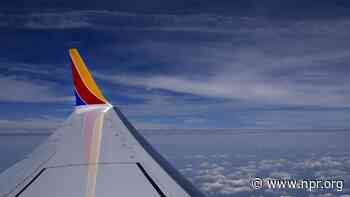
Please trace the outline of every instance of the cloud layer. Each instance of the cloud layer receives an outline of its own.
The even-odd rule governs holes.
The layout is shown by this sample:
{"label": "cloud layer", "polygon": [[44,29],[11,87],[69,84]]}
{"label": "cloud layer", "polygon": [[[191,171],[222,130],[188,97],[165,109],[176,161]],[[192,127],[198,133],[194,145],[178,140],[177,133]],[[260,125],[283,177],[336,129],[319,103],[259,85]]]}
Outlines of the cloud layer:
{"label": "cloud layer", "polygon": [[[345,183],[350,181],[350,171],[349,167],[350,157],[349,153],[344,153],[336,155],[311,155],[306,158],[293,160],[284,158],[278,159],[248,159],[248,155],[244,158],[226,154],[202,155],[195,155],[191,157],[185,157],[188,162],[180,171],[189,178],[204,192],[213,196],[239,196],[249,194],[253,194],[265,196],[293,196],[301,193],[293,193],[293,190],[271,190],[267,189],[255,191],[250,187],[250,181],[256,177],[266,177],[280,179],[294,179],[301,180],[305,179],[338,180],[344,180]],[[303,195],[318,196],[340,196],[345,197],[350,190],[347,186],[343,186],[343,192],[329,191],[315,191],[311,193],[303,193]],[[244,165],[234,164],[236,163],[241,163]]]}

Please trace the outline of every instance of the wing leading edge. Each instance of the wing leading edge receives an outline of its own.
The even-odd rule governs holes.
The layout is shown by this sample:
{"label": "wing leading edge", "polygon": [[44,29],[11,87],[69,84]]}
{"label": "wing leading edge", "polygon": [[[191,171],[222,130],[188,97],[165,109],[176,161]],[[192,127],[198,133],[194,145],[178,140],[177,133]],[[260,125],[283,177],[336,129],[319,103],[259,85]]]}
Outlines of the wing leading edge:
{"label": "wing leading edge", "polygon": [[187,196],[200,197],[205,196],[199,191],[160,155],[132,125],[117,107],[112,107],[102,94],[85,65],[77,50],[71,48],[70,53],[72,64],[74,87],[77,107],[60,129],[55,132],[49,139],[23,160],[10,168],[0,175],[0,197],[15,197],[19,196],[30,197],[48,196],[52,197],[73,196],[95,197],[114,196],[155,196],[168,197]]}

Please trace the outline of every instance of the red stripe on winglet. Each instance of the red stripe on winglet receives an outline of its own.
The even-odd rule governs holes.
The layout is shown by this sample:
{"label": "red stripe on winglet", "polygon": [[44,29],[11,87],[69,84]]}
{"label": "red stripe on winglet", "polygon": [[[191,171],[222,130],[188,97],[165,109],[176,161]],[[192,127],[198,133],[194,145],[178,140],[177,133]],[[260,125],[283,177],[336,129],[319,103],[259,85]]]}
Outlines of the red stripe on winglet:
{"label": "red stripe on winglet", "polygon": [[81,78],[79,74],[74,65],[72,65],[73,81],[75,87],[80,97],[88,104],[105,104],[105,102],[101,100],[91,93],[89,89],[86,87]]}

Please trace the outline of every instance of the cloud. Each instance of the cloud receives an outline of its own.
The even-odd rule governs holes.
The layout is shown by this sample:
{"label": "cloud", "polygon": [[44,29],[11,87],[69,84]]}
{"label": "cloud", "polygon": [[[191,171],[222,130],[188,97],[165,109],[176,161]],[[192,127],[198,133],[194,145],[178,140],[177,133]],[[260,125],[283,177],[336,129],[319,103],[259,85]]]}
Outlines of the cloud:
{"label": "cloud", "polygon": [[17,78],[13,76],[0,76],[0,86],[1,90],[0,97],[0,101],[7,102],[24,102],[28,103],[49,102],[73,102],[74,98],[71,96],[63,96],[59,93],[60,87],[51,82],[47,81],[37,81],[26,79]]}
{"label": "cloud", "polygon": [[272,178],[283,179],[290,179],[292,178],[290,174],[291,173],[278,171],[276,172],[277,171],[270,173],[270,177]]}
{"label": "cloud", "polygon": [[273,34],[276,35],[286,33],[294,32],[298,34],[306,34],[323,35],[329,33],[345,34],[349,27],[349,18],[326,19],[305,18],[301,20],[275,20],[257,16],[251,17],[242,15],[238,16],[199,13],[193,14],[145,14],[134,12],[127,12],[104,10],[73,10],[69,11],[50,11],[23,13],[0,13],[0,27],[6,27],[36,29],[65,29],[88,28],[94,29],[109,28],[115,29],[120,28],[137,31],[153,31],[176,32],[193,32],[223,34],[248,35],[257,35],[264,36]]}
{"label": "cloud", "polygon": [[[188,15],[184,16],[180,15],[162,14],[144,14],[124,12],[101,10],[74,10],[72,11],[65,11],[57,12],[53,11],[25,13],[26,14],[14,14],[0,13],[0,19],[5,22],[0,23],[0,26],[7,27],[35,29],[65,29],[88,28],[102,28],[106,27],[113,28],[127,28],[135,30],[146,30],[151,31],[156,29],[159,30],[170,31],[178,29],[179,24],[182,28],[185,24],[191,31],[190,27],[196,24],[205,24],[209,21],[215,20],[219,21],[216,16],[204,15]],[[166,25],[166,27],[162,26]]]}
{"label": "cloud", "polygon": [[[350,170],[347,164],[350,158],[349,153],[345,152],[337,155],[323,154],[316,154],[310,155],[303,159],[301,158],[291,160],[283,158],[279,159],[265,159],[257,160],[257,158],[245,160],[241,158],[236,158],[232,155],[228,155],[219,159],[215,156],[208,155],[198,160],[193,158],[189,160],[186,156],[186,160],[191,163],[191,167],[186,166],[181,171],[185,176],[190,178],[203,192],[212,195],[216,194],[238,196],[248,194],[253,191],[250,187],[250,181],[256,177],[267,178],[288,179],[305,180],[303,179],[318,180],[343,180],[346,182],[350,180]],[[288,196],[292,190],[284,190],[282,191],[265,189],[257,191],[259,195],[269,194],[273,193]],[[344,188],[343,193],[325,193],[321,190],[306,194],[312,196],[333,196],[346,195],[347,190]],[[314,162],[316,165],[309,165]],[[239,159],[239,164],[237,164],[237,159]],[[228,166],[223,164],[228,162]]]}
{"label": "cloud", "polygon": [[[349,19],[334,20],[330,19],[324,20],[309,19],[301,21],[295,20],[278,21],[259,18],[248,19],[223,16],[200,15],[196,16],[174,16],[173,20],[178,24],[173,29],[179,31],[185,31],[188,23],[194,32],[184,32],[182,37],[175,34],[160,32],[164,27],[161,21],[158,28],[154,28],[154,32],[147,34],[147,40],[142,40],[127,46],[109,46],[117,54],[129,54],[130,58],[124,58],[123,64],[137,65],[141,64],[156,65],[160,69],[153,69],[149,72],[137,73],[105,72],[99,73],[100,78],[113,83],[183,93],[198,95],[213,98],[220,98],[264,103],[302,105],[333,106],[349,106],[350,95],[346,85],[349,81],[346,74],[348,70],[346,66],[349,60],[350,48],[344,32],[349,32]],[[133,24],[142,28],[154,25],[147,21],[141,24]],[[166,65],[166,71],[164,72],[162,65]],[[212,29],[215,33],[205,30]],[[340,43],[336,40],[346,40]],[[208,23],[215,27],[208,27]],[[166,35],[167,39],[161,39]],[[166,18],[171,16],[162,16]]]}
{"label": "cloud", "polygon": [[253,73],[247,74],[241,73],[237,73],[233,76],[230,74],[235,72],[223,71],[225,72],[216,73],[215,76],[199,80],[183,76],[167,76],[163,75],[143,76],[118,75],[100,74],[96,75],[100,78],[116,84],[123,84],[131,86],[144,87],[144,88],[165,90],[174,92],[185,93],[214,98],[237,99],[248,101],[267,103],[282,104],[313,105],[326,106],[349,106],[349,95],[344,93],[347,86],[337,85],[328,85],[313,83],[312,80],[308,82],[296,82],[288,81],[280,83],[279,80],[267,78],[266,74],[257,75]]}
{"label": "cloud", "polygon": [[[97,77],[115,84],[122,84],[132,86],[198,95],[213,98],[220,98],[272,104],[283,104],[329,106],[349,106],[350,96],[344,83],[348,80],[340,71],[345,68],[339,66],[339,71],[325,65],[339,61],[346,62],[350,51],[336,51],[330,52],[326,50],[320,53],[296,54],[299,49],[291,49],[291,55],[279,55],[282,45],[276,45],[271,54],[265,54],[264,49],[258,46],[254,49],[245,47],[238,52],[236,47],[216,46],[201,46],[200,50],[191,44],[177,43],[160,44],[147,42],[138,50],[145,51],[149,56],[149,64],[163,64],[170,65],[169,70],[181,66],[182,70],[176,69],[170,74],[154,73],[139,75],[127,73],[97,73]],[[177,54],[176,56],[168,54]]]}
{"label": "cloud", "polygon": [[84,13],[78,12],[46,12],[23,14],[4,14],[0,15],[1,21],[7,21],[0,24],[0,26],[5,27],[19,28],[36,29],[68,29],[81,28],[90,27],[91,25],[87,19]]}
{"label": "cloud", "polygon": [[337,169],[328,169],[326,170],[319,170],[314,173],[316,177],[320,178],[321,179],[327,180],[328,179],[341,179],[345,177],[349,177],[349,176],[348,172],[343,170]]}
{"label": "cloud", "polygon": [[342,165],[342,163],[336,160],[335,159],[335,158],[328,156],[326,156],[316,159],[305,160],[304,165],[306,168],[321,168],[326,167],[331,168],[335,168]]}
{"label": "cloud", "polygon": [[1,119],[0,122],[0,134],[3,133],[49,133],[60,127],[60,126],[64,120],[59,118],[49,116],[45,116],[41,118],[31,119],[13,120],[5,119]]}
{"label": "cloud", "polygon": [[249,179],[245,178],[233,178],[226,175],[225,176],[226,171],[223,167],[217,164],[215,164],[208,166],[203,163],[199,166],[204,169],[198,171],[198,175],[193,178],[194,181],[199,184],[199,188],[203,191],[210,194],[224,194],[222,195],[235,194],[237,193],[251,191],[251,188],[249,186]]}
{"label": "cloud", "polygon": [[133,122],[133,124],[136,128],[144,130],[163,129],[170,129],[171,127],[171,125],[164,124],[158,123],[151,123],[144,121],[146,122]]}
{"label": "cloud", "polygon": [[8,61],[1,60],[0,65],[1,74],[0,77],[0,88],[5,91],[0,92],[0,101],[5,102],[14,102],[37,103],[43,102],[46,103],[58,103],[69,102],[73,103],[74,99],[73,92],[68,97],[64,92],[65,88],[62,82],[66,80],[67,69],[62,69],[61,65],[40,64]]}

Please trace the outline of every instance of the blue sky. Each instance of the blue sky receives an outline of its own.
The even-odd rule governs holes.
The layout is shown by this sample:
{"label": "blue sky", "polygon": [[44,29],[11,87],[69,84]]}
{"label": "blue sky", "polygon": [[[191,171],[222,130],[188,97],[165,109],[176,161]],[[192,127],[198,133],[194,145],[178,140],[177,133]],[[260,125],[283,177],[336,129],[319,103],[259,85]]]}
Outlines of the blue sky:
{"label": "blue sky", "polygon": [[0,83],[1,131],[55,128],[73,109],[72,85],[67,49],[71,47],[78,48],[95,76],[97,82],[110,102],[119,106],[138,128],[243,128],[288,129],[350,128],[349,81],[350,43],[349,39],[350,21],[350,4],[345,1],[281,1],[274,0],[222,1],[218,2],[189,0],[185,1],[153,0],[145,2],[137,1],[79,1],[73,2],[54,0],[48,2],[39,0],[23,2],[14,0],[0,2]]}

